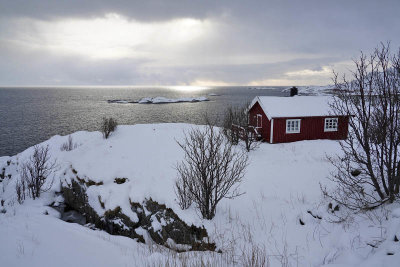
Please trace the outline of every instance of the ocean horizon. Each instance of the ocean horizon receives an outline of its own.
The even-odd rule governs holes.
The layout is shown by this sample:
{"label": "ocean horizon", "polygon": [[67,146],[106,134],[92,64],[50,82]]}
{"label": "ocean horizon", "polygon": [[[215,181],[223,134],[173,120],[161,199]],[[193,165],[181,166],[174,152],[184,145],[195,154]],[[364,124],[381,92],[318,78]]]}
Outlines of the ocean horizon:
{"label": "ocean horizon", "polygon": [[[290,86],[11,86],[6,87],[0,87],[0,156],[10,156],[20,152],[55,135],[66,135],[78,131],[93,131],[98,130],[102,117],[113,117],[121,124],[178,123],[179,122],[185,123],[202,124],[205,113],[214,119],[222,119],[224,111],[229,105],[238,105],[246,103],[258,95],[282,96],[286,94],[283,90]],[[148,104],[128,103],[138,101],[142,99],[156,97],[176,101],[178,103],[158,104]],[[200,97],[205,97],[209,101],[183,102],[178,100],[195,100]]]}

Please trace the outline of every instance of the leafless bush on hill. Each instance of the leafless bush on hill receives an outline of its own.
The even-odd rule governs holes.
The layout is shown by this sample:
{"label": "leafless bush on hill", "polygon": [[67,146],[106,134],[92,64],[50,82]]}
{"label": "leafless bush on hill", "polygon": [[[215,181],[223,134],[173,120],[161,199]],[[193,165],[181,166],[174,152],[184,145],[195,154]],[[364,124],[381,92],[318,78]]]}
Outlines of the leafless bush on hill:
{"label": "leafless bush on hill", "polygon": [[347,207],[354,210],[368,210],[381,205],[386,202],[392,202],[399,197],[400,177],[400,50],[396,55],[391,54],[389,44],[383,44],[369,56],[361,54],[360,58],[354,61],[356,69],[349,80],[345,77],[339,80],[336,72],[334,80],[338,90],[338,94],[332,106],[335,114],[350,114],[348,139],[341,142],[342,156],[329,159],[336,168],[336,172],[329,178],[337,184],[336,190],[330,191],[323,188],[324,194]]}
{"label": "leafless bush on hill", "polygon": [[238,144],[240,139],[239,132],[239,131],[233,128],[233,125],[239,125],[238,120],[239,122],[241,115],[242,117],[241,111],[243,111],[239,108],[234,106],[230,106],[226,109],[223,124],[223,131],[225,135],[228,139],[233,145],[237,145]]}
{"label": "leafless bush on hill", "polygon": [[241,263],[245,266],[252,267],[262,267],[269,266],[269,262],[267,257],[267,253],[265,247],[261,247],[254,244],[253,243],[249,250],[243,251],[241,259]]}
{"label": "leafless bush on hill", "polygon": [[71,135],[68,136],[68,141],[62,144],[62,146],[60,148],[61,151],[71,151],[76,148],[77,148],[78,145],[77,144],[73,142],[73,139]]}
{"label": "leafless bush on hill", "polygon": [[194,128],[185,134],[184,140],[178,143],[184,152],[184,157],[183,161],[177,164],[178,178],[176,184],[176,192],[178,199],[183,199],[185,204],[192,201],[196,204],[204,218],[211,219],[215,216],[217,204],[224,198],[233,198],[241,195],[238,188],[243,178],[248,162],[248,157],[245,152],[236,150],[231,143],[227,140],[222,131],[208,123],[204,128]]}
{"label": "leafless bush on hill", "polygon": [[100,130],[102,133],[104,138],[107,139],[110,135],[111,133],[115,131],[118,125],[117,121],[113,118],[109,118],[103,117],[101,125]]}
{"label": "leafless bush on hill", "polygon": [[17,196],[17,201],[21,204],[25,201],[26,195],[26,183],[24,179],[21,179],[16,181],[15,188]]}
{"label": "leafless bush on hill", "polygon": [[257,132],[256,134],[255,129],[252,125],[247,124],[244,126],[242,126],[240,131],[242,135],[241,134],[241,138],[243,141],[243,146],[246,151],[249,152],[256,149],[260,146],[260,141],[257,136]]}
{"label": "leafless bush on hill", "polygon": [[175,183],[175,193],[177,197],[177,201],[180,208],[184,210],[190,207],[193,201],[190,193],[188,189],[187,183],[183,182],[183,180],[182,179],[178,179]]}
{"label": "leafless bush on hill", "polygon": [[247,103],[241,106],[231,106],[226,109],[223,125],[223,131],[225,135],[232,144],[235,145],[239,144],[241,139],[243,142],[243,146],[248,152],[257,148],[260,143],[254,126],[250,124],[248,116],[248,108],[251,103]]}
{"label": "leafless bush on hill", "polygon": [[[51,177],[54,173],[56,166],[56,161],[50,161],[49,146],[38,146],[38,145],[34,147],[34,151],[30,158],[24,163],[23,163],[20,171],[22,182],[23,180],[21,187],[25,182],[29,195],[34,199],[40,197],[40,194],[49,190],[53,183],[53,177]],[[47,179],[51,179],[51,181],[46,183]]]}

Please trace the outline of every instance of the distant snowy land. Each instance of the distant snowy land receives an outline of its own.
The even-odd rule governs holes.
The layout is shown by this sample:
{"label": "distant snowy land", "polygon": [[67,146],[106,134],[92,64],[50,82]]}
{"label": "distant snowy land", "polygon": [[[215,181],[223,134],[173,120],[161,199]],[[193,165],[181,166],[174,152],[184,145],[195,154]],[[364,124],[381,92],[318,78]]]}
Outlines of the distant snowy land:
{"label": "distant snowy land", "polygon": [[[178,98],[174,99],[163,97],[146,97],[139,100],[122,100],[124,99],[107,100],[108,103],[127,104],[131,103],[146,104],[162,104],[173,103],[194,102],[198,102],[209,101],[208,97],[202,96],[200,97],[192,97]],[[216,94],[211,95],[216,97]]]}
{"label": "distant snowy land", "polygon": [[[28,199],[22,204],[17,203],[15,188],[20,175],[21,166],[33,152],[33,147],[11,157],[0,157],[0,266],[166,266],[246,266],[254,256],[264,255],[269,266],[397,266],[400,261],[400,243],[395,239],[400,237],[400,205],[395,203],[365,214],[356,214],[347,222],[332,223],[343,210],[321,196],[320,185],[332,187],[327,177],[333,169],[326,156],[340,153],[339,142],[328,140],[304,141],[284,144],[272,144],[262,143],[258,149],[249,153],[250,163],[240,189],[246,193],[235,199],[224,199],[218,207],[216,217],[211,220],[203,220],[194,207],[182,211],[175,199],[174,185],[177,174],[174,165],[183,158],[183,153],[176,141],[183,140],[184,132],[194,127],[203,127],[189,124],[172,124],[120,125],[109,139],[103,139],[100,132],[77,131],[71,135],[76,146],[70,151],[63,151],[59,148],[68,140],[68,136],[54,136],[40,145],[49,145],[50,156],[58,163],[51,189],[36,200]],[[101,218],[110,218],[123,229],[125,221],[106,216],[112,212],[124,214],[128,221],[139,223],[141,213],[150,218],[148,225],[134,230],[145,238],[145,244],[128,237],[112,235],[89,224],[68,223],[60,219],[62,215],[56,208],[65,201],[60,189],[75,183],[84,184],[90,209]],[[205,228],[208,234],[208,242],[215,242],[217,252],[192,251],[179,253],[158,244],[150,237],[163,234],[163,229],[169,222],[143,204],[146,199],[169,208],[186,224]],[[133,209],[133,203],[141,204],[140,209]],[[169,240],[169,247],[178,246]]]}
{"label": "distant snowy land", "polygon": [[[336,87],[335,85],[325,85],[323,86],[295,86],[298,90],[298,94],[301,95],[329,95],[333,94]],[[276,90],[277,88],[278,87],[268,86],[258,86],[254,87],[248,87],[248,89],[253,90]],[[288,88],[283,89],[282,92],[289,92],[292,87],[288,87]]]}
{"label": "distant snowy land", "polygon": [[[332,95],[336,87],[335,85],[328,85],[324,86],[297,86],[299,95]],[[291,87],[284,89],[283,92],[289,92],[291,88]]]}

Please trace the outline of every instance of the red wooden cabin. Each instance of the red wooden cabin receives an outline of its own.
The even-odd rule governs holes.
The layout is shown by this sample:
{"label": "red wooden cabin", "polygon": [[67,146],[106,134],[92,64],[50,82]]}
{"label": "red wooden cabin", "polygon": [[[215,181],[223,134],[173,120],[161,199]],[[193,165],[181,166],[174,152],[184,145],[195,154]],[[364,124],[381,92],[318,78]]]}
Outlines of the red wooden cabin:
{"label": "red wooden cabin", "polygon": [[249,107],[249,123],[253,125],[264,141],[271,143],[281,143],[305,140],[325,139],[338,140],[343,140],[347,138],[349,117],[348,115],[335,116],[331,113],[329,102],[332,98],[323,96],[305,96],[283,97],[277,97],[259,96],[254,98]]}

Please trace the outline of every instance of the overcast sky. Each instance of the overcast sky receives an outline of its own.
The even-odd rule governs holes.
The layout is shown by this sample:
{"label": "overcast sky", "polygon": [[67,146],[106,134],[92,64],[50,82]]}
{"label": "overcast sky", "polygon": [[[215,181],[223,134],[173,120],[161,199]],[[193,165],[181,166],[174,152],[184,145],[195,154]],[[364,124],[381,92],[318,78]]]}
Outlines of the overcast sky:
{"label": "overcast sky", "polygon": [[331,83],[332,71],[346,72],[351,66],[351,59],[358,56],[361,51],[369,52],[381,42],[391,41],[393,51],[400,46],[400,0],[330,1],[326,0],[278,1],[195,0],[177,1],[172,0],[122,1],[35,0],[31,1],[14,0],[6,1],[0,0],[0,85],[304,85],[325,85]]}

